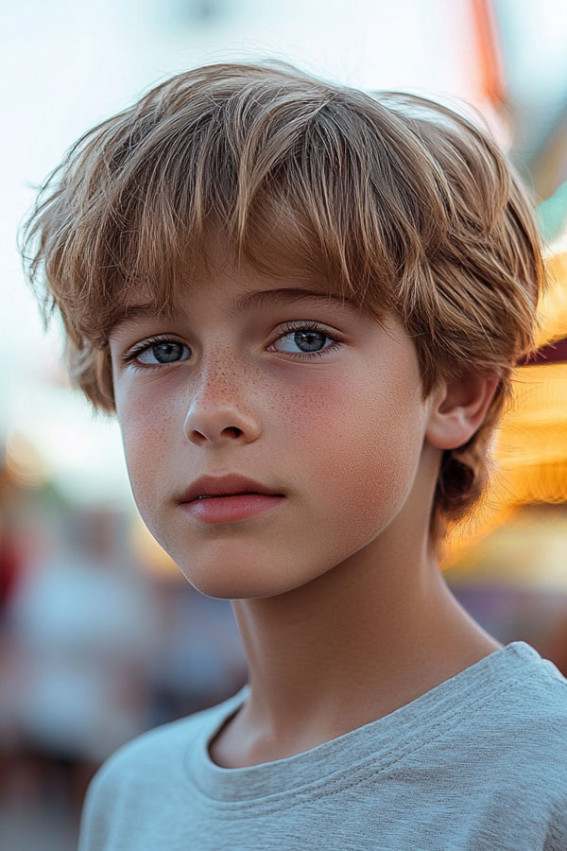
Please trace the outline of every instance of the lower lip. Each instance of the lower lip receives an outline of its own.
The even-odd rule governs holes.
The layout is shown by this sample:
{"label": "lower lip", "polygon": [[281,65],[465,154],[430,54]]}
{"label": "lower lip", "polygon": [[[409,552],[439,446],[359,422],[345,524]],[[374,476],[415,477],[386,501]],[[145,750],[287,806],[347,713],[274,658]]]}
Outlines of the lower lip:
{"label": "lower lip", "polygon": [[235,496],[212,497],[201,499],[197,499],[187,503],[183,503],[183,507],[195,518],[206,523],[224,523],[240,521],[257,515],[266,511],[281,503],[285,497],[276,495],[252,494],[240,494]]}

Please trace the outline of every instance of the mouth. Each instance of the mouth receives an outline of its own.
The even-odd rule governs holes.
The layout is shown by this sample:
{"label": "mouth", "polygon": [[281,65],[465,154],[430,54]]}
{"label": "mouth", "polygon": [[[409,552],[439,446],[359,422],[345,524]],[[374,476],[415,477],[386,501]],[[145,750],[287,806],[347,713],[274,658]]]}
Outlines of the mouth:
{"label": "mouth", "polygon": [[284,495],[272,494],[262,494],[254,492],[241,492],[232,494],[218,495],[201,495],[182,506],[193,518],[207,524],[233,523],[254,517],[280,505],[285,499]]}
{"label": "mouth", "polygon": [[197,501],[240,496],[285,496],[280,490],[237,474],[230,474],[221,477],[207,476],[201,477],[192,483],[181,495],[179,499],[180,503],[190,503]]}
{"label": "mouth", "polygon": [[282,503],[286,496],[280,491],[250,479],[234,474],[221,477],[204,476],[194,482],[183,494],[178,503],[195,519],[205,523],[231,523],[246,519],[262,513]]}

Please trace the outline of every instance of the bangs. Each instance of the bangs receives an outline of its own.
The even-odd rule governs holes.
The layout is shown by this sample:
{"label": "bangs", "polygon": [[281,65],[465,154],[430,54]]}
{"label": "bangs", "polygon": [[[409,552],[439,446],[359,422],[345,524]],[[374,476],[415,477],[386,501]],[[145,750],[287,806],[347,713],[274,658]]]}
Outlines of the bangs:
{"label": "bangs", "polygon": [[262,274],[308,280],[323,279],[331,294],[343,296],[380,315],[396,307],[396,285],[416,272],[426,244],[434,239],[446,211],[431,180],[428,209],[414,201],[424,190],[415,184],[416,143],[395,113],[382,107],[370,96],[260,68],[246,68],[246,82],[209,71],[205,85],[198,75],[184,75],[184,86],[175,78],[149,94],[136,107],[91,130],[74,148],[65,162],[59,188],[39,211],[34,226],[42,235],[47,274],[56,305],[74,326],[67,329],[74,339],[87,338],[100,346],[134,291],[163,311],[171,309],[178,295],[208,271],[212,235],[236,264],[249,263]]}

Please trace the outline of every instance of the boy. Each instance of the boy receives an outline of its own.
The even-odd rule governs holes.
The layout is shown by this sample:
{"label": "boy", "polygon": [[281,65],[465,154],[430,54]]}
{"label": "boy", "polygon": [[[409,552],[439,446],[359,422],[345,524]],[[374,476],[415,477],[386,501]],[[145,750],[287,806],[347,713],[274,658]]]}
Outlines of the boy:
{"label": "boy", "polygon": [[81,836],[82,851],[185,851],[189,849],[414,849],[530,851],[567,848],[567,683],[555,668],[522,641],[503,647],[472,621],[449,592],[435,561],[446,523],[465,515],[483,490],[489,439],[510,388],[512,367],[531,347],[536,304],[543,276],[537,237],[524,195],[497,147],[465,119],[422,98],[382,92],[375,97],[318,81],[293,70],[223,64],[182,74],[151,91],[139,103],[86,134],[53,176],[27,230],[34,249],[30,275],[45,274],[48,305],[59,310],[66,326],[71,376],[97,407],[118,412],[135,500],[148,527],[199,591],[231,599],[249,661],[250,685],[223,705],[151,732],[122,749],[100,770],[87,798]]}

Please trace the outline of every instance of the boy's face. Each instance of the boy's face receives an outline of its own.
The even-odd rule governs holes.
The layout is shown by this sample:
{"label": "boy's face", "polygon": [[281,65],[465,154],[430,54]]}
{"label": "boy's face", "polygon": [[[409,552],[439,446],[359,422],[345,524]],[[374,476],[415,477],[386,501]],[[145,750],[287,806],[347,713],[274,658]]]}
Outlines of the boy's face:
{"label": "boy's face", "polygon": [[[219,259],[214,272],[201,280],[178,302],[173,319],[143,315],[144,295],[131,305],[143,309],[114,328],[110,339],[117,408],[133,490],[140,512],[155,537],[179,565],[190,582],[205,594],[228,598],[270,597],[297,588],[342,563],[380,559],[415,520],[415,506],[424,499],[424,471],[434,481],[433,451],[426,440],[430,404],[423,400],[415,348],[399,322],[389,317],[383,325],[348,303],[325,296],[323,281],[307,286],[293,277],[272,279],[248,269],[238,269]],[[215,479],[232,475],[249,478],[270,493],[259,496],[210,496],[211,482],[192,487],[203,475]],[[226,482],[231,492],[255,490],[253,485]]]}

